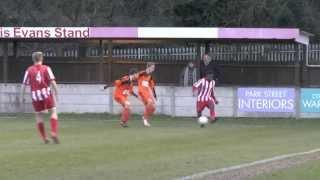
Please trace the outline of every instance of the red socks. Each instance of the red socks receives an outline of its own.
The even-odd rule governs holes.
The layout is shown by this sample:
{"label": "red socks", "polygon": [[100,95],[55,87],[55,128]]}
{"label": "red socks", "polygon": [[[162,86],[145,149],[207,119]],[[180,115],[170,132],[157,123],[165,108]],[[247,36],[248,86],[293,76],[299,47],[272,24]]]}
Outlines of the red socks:
{"label": "red socks", "polygon": [[123,123],[127,123],[129,120],[131,113],[129,108],[124,108],[121,116],[121,120]]}
{"label": "red socks", "polygon": [[47,138],[46,132],[45,131],[45,127],[43,122],[38,122],[37,125],[38,130],[40,135],[43,140],[46,140]]}
{"label": "red socks", "polygon": [[[52,118],[50,119],[51,129],[51,136],[53,137],[57,137],[58,125],[58,120],[54,118]],[[44,123],[42,122],[38,122],[37,124],[37,128],[41,137],[43,140],[47,140],[47,136]]]}
{"label": "red socks", "polygon": [[144,116],[148,121],[149,119],[153,114],[155,111],[155,107],[152,105],[147,105],[145,108]]}
{"label": "red socks", "polygon": [[213,122],[216,118],[216,112],[211,112],[211,117],[210,117],[212,121],[213,119]]}
{"label": "red socks", "polygon": [[59,126],[58,121],[58,120],[54,118],[52,118],[50,119],[51,129],[51,136],[53,137],[57,137],[58,129],[58,124]]}

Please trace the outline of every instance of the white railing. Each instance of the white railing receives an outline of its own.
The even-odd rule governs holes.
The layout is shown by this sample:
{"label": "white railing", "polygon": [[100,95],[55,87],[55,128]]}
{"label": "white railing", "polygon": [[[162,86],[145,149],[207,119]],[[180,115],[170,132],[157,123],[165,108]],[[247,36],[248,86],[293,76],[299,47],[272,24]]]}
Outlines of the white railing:
{"label": "white railing", "polygon": [[[295,44],[256,44],[218,44],[209,48],[210,55],[215,61],[238,62],[261,62],[261,61],[274,63],[275,62],[288,63],[296,61],[298,55],[300,61],[304,57],[301,45],[300,47],[300,54],[297,54]],[[196,60],[197,55],[195,47],[152,47],[148,48],[114,48],[112,51],[112,57],[123,60],[142,60],[163,61],[170,60],[189,61]],[[54,49],[43,50],[45,56],[50,57],[79,57],[79,48],[66,48],[59,53]],[[320,63],[320,44],[311,44],[309,48],[309,58],[311,62]],[[86,57],[100,57],[100,51],[98,47],[87,47],[85,54]],[[19,56],[31,56],[32,51],[27,49],[19,50]],[[107,49],[103,49],[103,56],[107,57],[109,53]],[[201,51],[202,55],[205,51]]]}

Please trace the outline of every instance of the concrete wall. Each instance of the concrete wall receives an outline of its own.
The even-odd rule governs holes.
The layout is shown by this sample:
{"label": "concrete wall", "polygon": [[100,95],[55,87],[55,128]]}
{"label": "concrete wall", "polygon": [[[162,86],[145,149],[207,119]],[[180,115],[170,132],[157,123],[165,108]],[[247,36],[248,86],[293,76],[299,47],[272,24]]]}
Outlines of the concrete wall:
{"label": "concrete wall", "polygon": [[[192,92],[192,88],[179,87],[175,87],[177,88],[174,88],[174,93],[175,101],[174,99],[175,106],[174,111],[175,109],[174,115],[179,116],[195,116],[196,114],[196,97],[193,97]],[[234,114],[234,108],[236,108],[233,103],[234,95],[233,88],[220,87],[216,89],[216,94],[218,98],[218,99],[221,103],[217,106],[217,115],[219,116],[228,117],[232,117]],[[210,113],[206,109],[205,114],[207,115]]]}
{"label": "concrete wall", "polygon": [[[59,93],[58,111],[64,113],[106,113],[119,114],[122,107],[112,100],[112,93],[113,89],[111,88],[106,91],[102,90],[103,85],[65,84],[59,84]],[[156,114],[160,114],[172,116],[179,116],[192,117],[196,116],[196,97],[193,97],[191,87],[175,87],[161,86],[156,89],[158,94],[157,109]],[[291,117],[314,118],[320,118],[320,113],[300,113],[300,89],[295,89],[296,99],[295,107],[296,111],[293,113],[248,113],[238,112],[238,106],[237,87],[219,87],[215,90],[220,103],[217,107],[217,115],[221,117]],[[29,90],[26,95],[27,102],[21,106],[19,106],[19,100],[20,84],[0,84],[0,113],[33,112]],[[141,114],[144,110],[142,103],[134,97],[130,97],[130,101],[132,105],[133,113]],[[204,114],[209,115],[208,110],[206,110]]]}
{"label": "concrete wall", "polygon": [[[113,89],[111,88],[106,91],[102,90],[103,85],[90,85],[68,84],[59,84],[59,94],[58,111],[66,113],[109,113],[118,114],[122,109],[120,105],[113,101],[112,94]],[[196,116],[196,99],[192,94],[192,87],[175,87],[161,86],[156,88],[158,97],[156,114],[160,114],[174,116]],[[19,106],[18,99],[20,88],[20,84],[0,84],[0,113],[32,112],[33,112],[29,90],[25,96],[27,101],[22,107]],[[217,107],[217,112],[220,116],[233,117],[233,88],[217,88],[217,95],[222,103]],[[130,97],[130,101],[132,105],[133,113],[141,114],[144,110],[143,104],[139,100],[134,97]],[[208,114],[208,110],[204,113]]]}
{"label": "concrete wall", "polygon": [[[100,90],[102,86],[100,85],[59,85],[59,99],[58,110],[61,112],[79,113],[90,112],[95,112],[99,113],[104,112],[108,112],[110,108],[109,103],[109,92],[104,91],[104,92]],[[18,98],[20,90],[20,85],[16,84],[6,84],[8,85],[0,84],[0,112],[3,113],[28,112],[33,112],[29,90],[29,87],[26,95],[26,102],[23,106],[19,106],[18,102]]]}

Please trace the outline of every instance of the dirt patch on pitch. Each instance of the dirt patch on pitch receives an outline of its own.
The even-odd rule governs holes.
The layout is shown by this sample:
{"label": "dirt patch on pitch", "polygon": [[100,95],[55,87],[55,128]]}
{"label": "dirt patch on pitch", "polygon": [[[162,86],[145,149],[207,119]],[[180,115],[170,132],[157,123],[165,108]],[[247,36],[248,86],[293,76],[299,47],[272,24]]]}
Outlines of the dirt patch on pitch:
{"label": "dirt patch on pitch", "polygon": [[279,160],[272,161],[270,162],[260,163],[255,165],[243,167],[242,169],[241,167],[231,170],[227,170],[220,172],[204,175],[200,177],[193,177],[190,179],[199,180],[247,180],[255,177],[262,174],[269,173],[279,170],[286,169],[300,165],[310,161],[315,161],[320,160],[320,151],[315,153],[305,155],[301,155],[294,157],[290,157]]}

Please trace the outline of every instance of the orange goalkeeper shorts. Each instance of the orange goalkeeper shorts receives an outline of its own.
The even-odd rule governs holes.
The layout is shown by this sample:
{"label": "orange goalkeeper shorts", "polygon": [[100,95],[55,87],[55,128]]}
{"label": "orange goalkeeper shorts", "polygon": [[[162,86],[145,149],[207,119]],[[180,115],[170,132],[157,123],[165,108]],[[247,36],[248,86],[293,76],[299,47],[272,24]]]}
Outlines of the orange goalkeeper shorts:
{"label": "orange goalkeeper shorts", "polygon": [[116,101],[124,107],[128,101],[128,97],[127,96],[123,96],[119,95],[118,96],[114,96],[114,100]]}
{"label": "orange goalkeeper shorts", "polygon": [[145,105],[149,104],[149,102],[150,102],[154,103],[154,99],[152,95],[149,94],[151,93],[147,93],[139,92],[139,97],[140,95],[141,100],[144,104]]}

